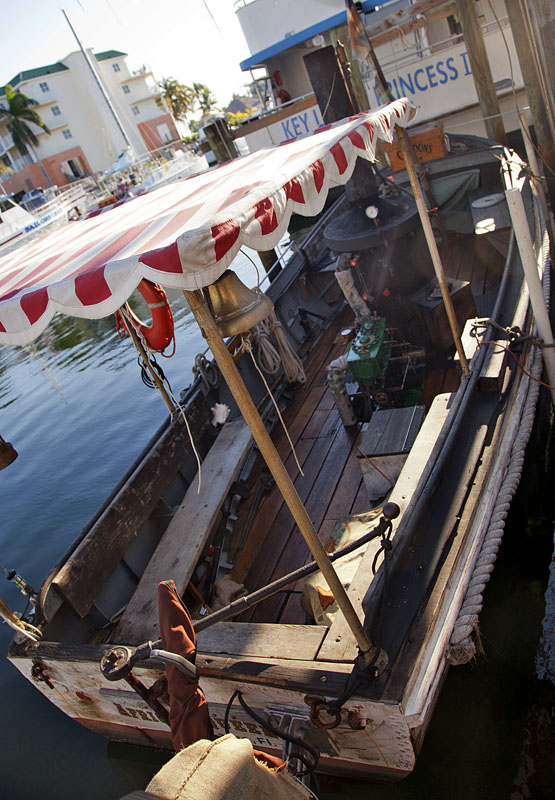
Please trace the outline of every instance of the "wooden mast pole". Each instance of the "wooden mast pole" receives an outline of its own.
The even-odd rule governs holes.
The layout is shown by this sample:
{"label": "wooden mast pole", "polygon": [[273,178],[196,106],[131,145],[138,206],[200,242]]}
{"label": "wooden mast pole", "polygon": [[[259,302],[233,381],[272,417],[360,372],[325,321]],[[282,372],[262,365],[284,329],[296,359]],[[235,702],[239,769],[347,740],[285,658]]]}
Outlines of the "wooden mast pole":
{"label": "wooden mast pole", "polygon": [[[423,192],[417,174],[413,149],[407,131],[399,126],[395,126],[402,154],[428,246],[434,269],[441,293],[451,332],[460,361],[461,369],[464,375],[468,375],[470,370],[459,332],[455,313],[446,278]],[[364,28],[370,55],[383,92],[391,102],[395,99],[392,94],[365,28]]]}
{"label": "wooden mast pole", "polygon": [[[288,507],[304,538],[353,634],[362,653],[368,662],[374,661],[378,650],[370,641],[354,608],[318,536],[313,524],[271,439],[230,354],[200,290],[189,291],[185,290],[184,294],[190,307],[234,398],[240,409]],[[377,671],[383,669],[387,663],[378,658],[375,663]]]}

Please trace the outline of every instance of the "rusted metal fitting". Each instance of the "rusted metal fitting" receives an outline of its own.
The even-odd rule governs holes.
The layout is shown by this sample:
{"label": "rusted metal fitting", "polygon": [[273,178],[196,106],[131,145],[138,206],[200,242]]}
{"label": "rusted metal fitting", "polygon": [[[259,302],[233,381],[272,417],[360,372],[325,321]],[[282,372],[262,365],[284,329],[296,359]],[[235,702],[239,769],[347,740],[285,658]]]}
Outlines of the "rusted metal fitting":
{"label": "rusted metal fitting", "polygon": [[[310,719],[314,725],[324,730],[336,728],[341,722],[341,709],[332,711],[332,705],[327,699],[318,697],[309,696],[305,696],[304,701],[310,708]],[[327,721],[320,718],[320,715],[323,710],[331,719]]]}

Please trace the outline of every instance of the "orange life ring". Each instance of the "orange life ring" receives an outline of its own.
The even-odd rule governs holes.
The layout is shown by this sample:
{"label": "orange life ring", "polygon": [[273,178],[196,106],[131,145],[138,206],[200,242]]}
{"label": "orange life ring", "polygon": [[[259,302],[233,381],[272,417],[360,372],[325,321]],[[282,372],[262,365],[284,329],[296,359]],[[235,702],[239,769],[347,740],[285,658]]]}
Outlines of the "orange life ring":
{"label": "orange life ring", "polygon": [[139,284],[137,288],[147,303],[152,317],[152,325],[146,325],[131,311],[131,315],[136,326],[143,336],[151,349],[160,353],[174,340],[174,325],[172,312],[164,289],[158,284],[153,283],[144,278]]}

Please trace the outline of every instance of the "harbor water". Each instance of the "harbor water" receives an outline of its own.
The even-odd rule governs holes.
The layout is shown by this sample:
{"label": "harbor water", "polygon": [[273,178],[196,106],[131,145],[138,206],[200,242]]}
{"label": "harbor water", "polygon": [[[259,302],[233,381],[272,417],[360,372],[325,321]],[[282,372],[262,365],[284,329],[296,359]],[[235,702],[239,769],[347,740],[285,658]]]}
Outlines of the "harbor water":
{"label": "harbor water", "polygon": [[[17,448],[20,457],[0,474],[0,563],[18,570],[36,589],[165,418],[167,412],[158,394],[144,386],[131,340],[118,338],[113,318],[93,321],[57,317],[34,344],[17,348],[0,346],[0,434]],[[553,457],[544,428],[535,430],[529,447],[526,477],[514,502],[494,574],[487,588],[481,626],[482,653],[473,664],[450,669],[414,774],[396,786],[378,786],[353,781],[321,779],[321,798],[419,798],[540,800],[555,797],[554,685],[536,677],[535,658],[541,634],[554,524]],[[78,798],[85,800],[113,800],[144,786],[169,754],[108,742],[68,719],[31,686],[5,658],[12,631],[0,623],[0,784],[3,796],[15,800]],[[204,342],[180,292],[169,292],[176,323],[176,354],[170,359],[158,358],[175,395],[191,381],[195,354],[205,351]],[[13,610],[24,611],[25,599],[1,574],[0,596]],[[248,258],[239,258],[237,271],[252,285],[255,274]],[[144,317],[146,308],[137,301],[135,310]]]}

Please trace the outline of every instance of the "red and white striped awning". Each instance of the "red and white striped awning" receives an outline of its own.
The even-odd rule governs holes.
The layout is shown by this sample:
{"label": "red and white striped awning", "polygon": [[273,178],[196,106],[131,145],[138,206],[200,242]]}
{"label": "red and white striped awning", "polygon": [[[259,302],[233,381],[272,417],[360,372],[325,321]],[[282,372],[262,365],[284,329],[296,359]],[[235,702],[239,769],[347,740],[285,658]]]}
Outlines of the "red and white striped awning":
{"label": "red and white striped awning", "polygon": [[95,216],[69,224],[0,258],[0,344],[24,344],[39,336],[55,313],[97,319],[115,312],[127,299],[143,278],[168,286],[191,290],[211,284],[227,269],[243,244],[259,251],[272,249],[284,235],[293,212],[312,217],[322,210],[329,189],[350,179],[357,157],[374,160],[376,137],[391,141],[394,124],[406,126],[415,111],[405,97],[372,112],[363,113],[318,130],[309,136],[259,151],[187,179],[172,183]]}

